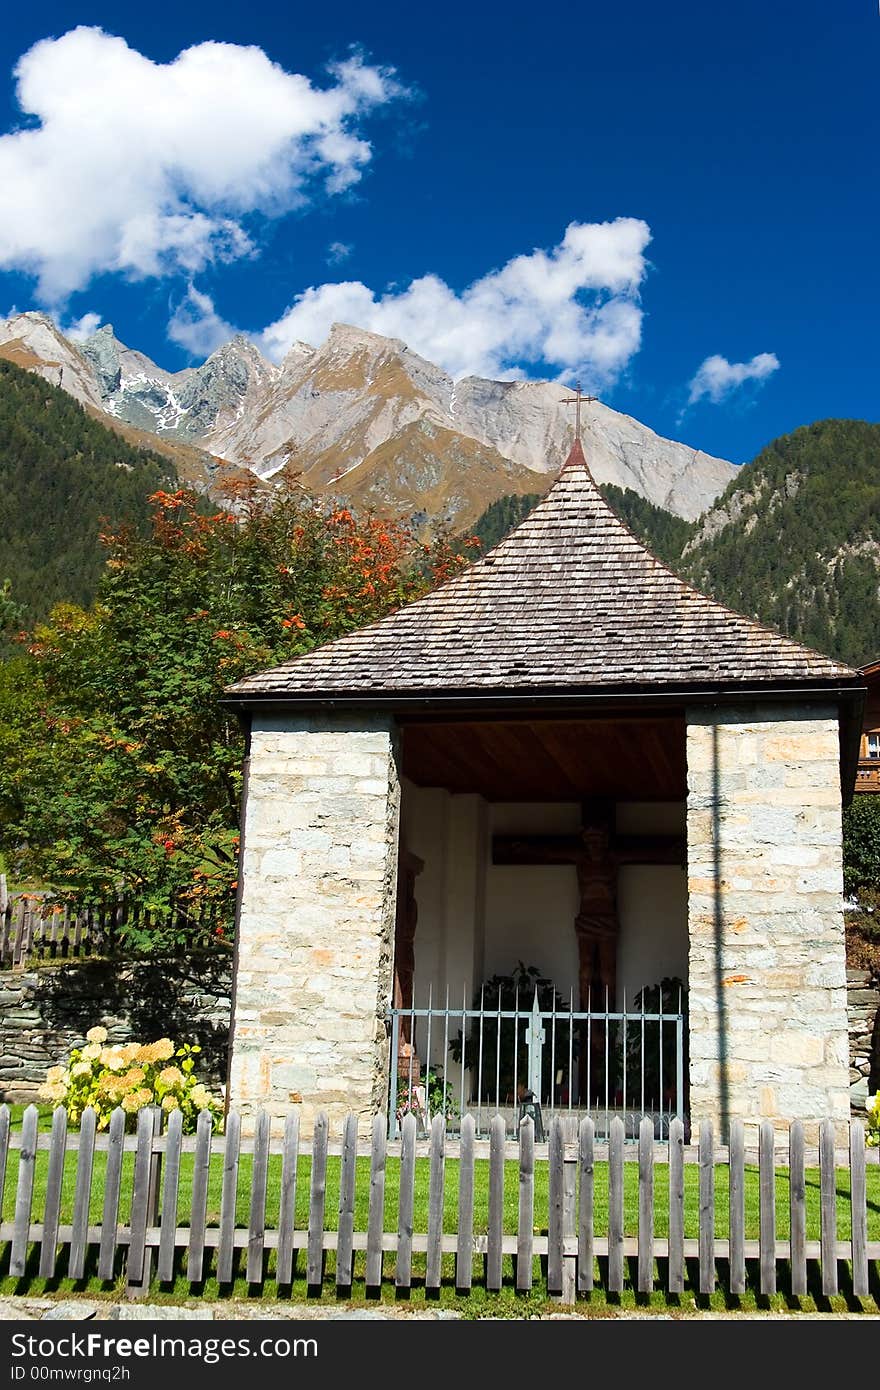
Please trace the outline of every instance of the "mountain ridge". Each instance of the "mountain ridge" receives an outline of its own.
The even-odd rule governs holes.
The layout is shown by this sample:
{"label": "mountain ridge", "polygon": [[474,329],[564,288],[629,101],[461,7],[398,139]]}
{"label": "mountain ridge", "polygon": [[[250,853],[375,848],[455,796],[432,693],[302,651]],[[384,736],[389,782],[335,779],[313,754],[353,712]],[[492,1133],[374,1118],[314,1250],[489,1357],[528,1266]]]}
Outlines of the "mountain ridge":
{"label": "mountain ridge", "polygon": [[[392,506],[407,521],[426,512],[422,490],[426,467],[436,515],[441,522],[466,528],[500,495],[545,490],[567,456],[573,425],[558,383],[454,378],[398,340],[345,324],[335,324],[323,345],[293,344],[279,365],[267,360],[251,340],[237,334],[199,365],[170,373],[119,341],[108,324],[80,344],[68,340],[47,316],[28,312],[0,324],[0,354],[36,371],[114,421],[199,450],[215,459],[248,468],[264,479],[291,474],[312,490],[347,497],[349,485],[379,508]],[[635,490],[651,502],[690,520],[702,515],[737,473],[733,464],[658,435],[636,420],[598,402],[588,410],[583,438],[597,481]]]}

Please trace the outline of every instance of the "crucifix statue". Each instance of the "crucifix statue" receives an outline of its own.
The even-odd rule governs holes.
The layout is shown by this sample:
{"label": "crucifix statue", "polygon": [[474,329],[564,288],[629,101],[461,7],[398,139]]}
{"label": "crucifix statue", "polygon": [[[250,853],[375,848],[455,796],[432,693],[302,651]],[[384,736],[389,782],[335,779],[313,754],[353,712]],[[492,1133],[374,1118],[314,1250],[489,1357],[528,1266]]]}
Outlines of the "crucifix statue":
{"label": "crucifix statue", "polygon": [[576,404],[576,412],[575,439],[579,441],[581,436],[581,404],[585,403],[589,404],[598,400],[597,396],[589,395],[583,395],[581,391],[580,383],[577,383],[574,389],[574,395],[563,399],[559,402],[567,405]]}
{"label": "crucifix statue", "polygon": [[685,864],[686,844],[684,836],[625,836],[615,834],[612,828],[613,805],[596,797],[582,803],[582,827],[575,836],[495,836],[493,840],[493,863],[501,865],[533,865],[570,864],[576,869],[580,904],[574,923],[579,955],[579,996],[581,1010],[605,1008],[607,998],[614,1007],[618,935],[617,896],[618,870],[625,864]]}

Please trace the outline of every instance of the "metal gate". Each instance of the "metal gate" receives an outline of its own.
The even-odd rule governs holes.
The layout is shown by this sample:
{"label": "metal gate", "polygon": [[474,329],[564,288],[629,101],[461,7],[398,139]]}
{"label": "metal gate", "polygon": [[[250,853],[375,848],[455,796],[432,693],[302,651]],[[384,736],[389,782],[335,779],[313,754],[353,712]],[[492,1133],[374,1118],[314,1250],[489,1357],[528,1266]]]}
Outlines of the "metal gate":
{"label": "metal gate", "polygon": [[426,1006],[389,1010],[391,1057],[388,1115],[390,1137],[396,1137],[404,1114],[414,1112],[421,1132],[427,1133],[433,1114],[445,1114],[449,1132],[456,1132],[463,1114],[473,1114],[477,1134],[486,1134],[493,1115],[503,1116],[509,1134],[515,1136],[520,1119],[528,1112],[536,1122],[536,1137],[554,1114],[592,1116],[598,1134],[607,1134],[612,1117],[622,1116],[627,1136],[635,1139],[642,1116],[653,1117],[657,1138],[667,1137],[669,1121],[675,1116],[687,1122],[686,1077],[686,1018],[680,997],[676,1011],[664,1011],[661,992],[658,1012],[617,1010],[541,1010],[536,992],[530,1007],[515,996],[511,1008],[493,1007],[450,1007],[434,1008],[430,995]]}

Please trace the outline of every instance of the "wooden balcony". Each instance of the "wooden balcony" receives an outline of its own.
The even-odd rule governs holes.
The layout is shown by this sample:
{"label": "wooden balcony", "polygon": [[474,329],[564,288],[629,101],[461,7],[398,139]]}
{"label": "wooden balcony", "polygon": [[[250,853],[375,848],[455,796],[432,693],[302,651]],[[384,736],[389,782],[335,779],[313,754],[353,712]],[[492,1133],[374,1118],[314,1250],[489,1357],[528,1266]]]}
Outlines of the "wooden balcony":
{"label": "wooden balcony", "polygon": [[880,759],[874,758],[869,759],[861,758],[858,763],[856,776],[855,791],[875,793],[880,792]]}

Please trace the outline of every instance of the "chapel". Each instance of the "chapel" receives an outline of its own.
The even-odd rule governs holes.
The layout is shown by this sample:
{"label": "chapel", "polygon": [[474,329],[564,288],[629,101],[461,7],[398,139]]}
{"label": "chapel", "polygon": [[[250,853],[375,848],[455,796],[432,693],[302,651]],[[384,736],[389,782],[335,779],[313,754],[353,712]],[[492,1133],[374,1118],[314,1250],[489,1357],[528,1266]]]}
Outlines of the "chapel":
{"label": "chapel", "polygon": [[[673,1103],[692,1125],[708,1117],[723,1136],[731,1118],[847,1122],[849,1093],[840,810],[854,783],[865,687],[861,674],[720,605],[674,575],[634,537],[601,496],[578,438],[548,494],[504,541],[449,582],[382,620],[228,689],[248,731],[228,1098],[246,1113],[262,1105],[280,1119],[296,1106],[307,1127],[318,1112],[357,1111],[365,1129],[376,1111],[393,1110],[402,1060],[439,1076],[461,1066],[460,1106],[492,1105],[493,1089],[454,1045],[455,1030],[492,980],[541,975],[569,1013],[620,1015],[674,981],[687,1022],[684,1078]],[[602,1096],[595,1058],[611,1026],[597,1024],[586,1047],[583,1022],[560,1037],[579,1062],[549,1069],[557,1099],[584,1112]],[[496,1104],[510,1104],[511,1077],[501,1084],[499,1060]]]}

